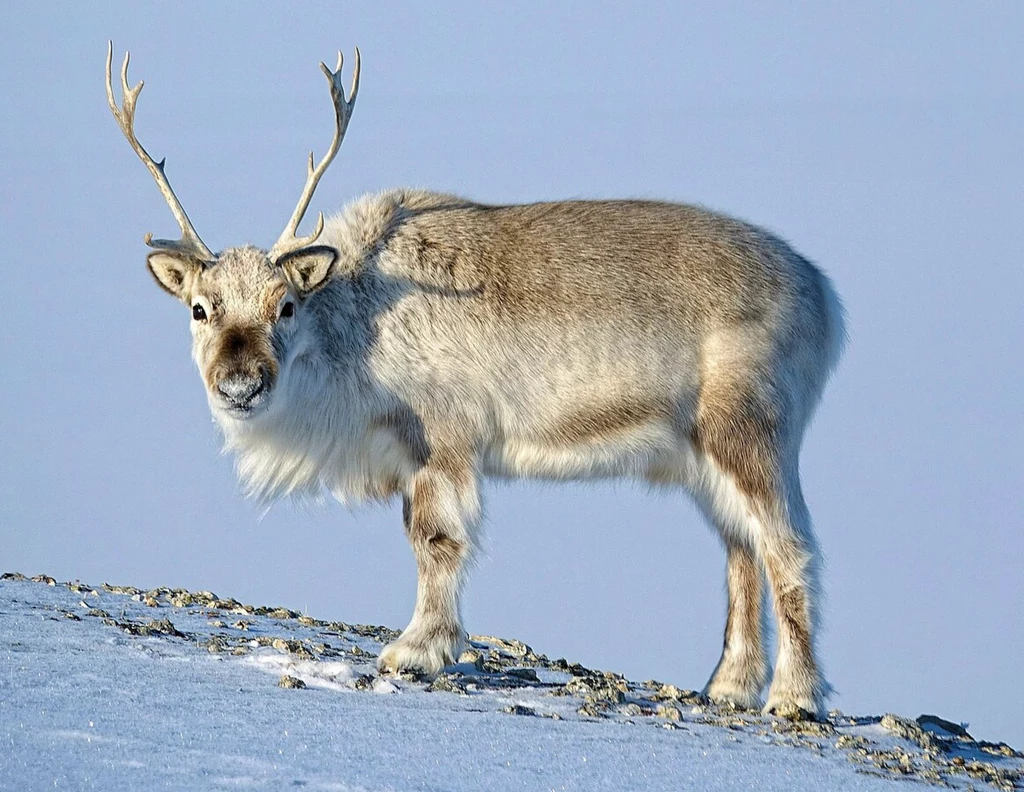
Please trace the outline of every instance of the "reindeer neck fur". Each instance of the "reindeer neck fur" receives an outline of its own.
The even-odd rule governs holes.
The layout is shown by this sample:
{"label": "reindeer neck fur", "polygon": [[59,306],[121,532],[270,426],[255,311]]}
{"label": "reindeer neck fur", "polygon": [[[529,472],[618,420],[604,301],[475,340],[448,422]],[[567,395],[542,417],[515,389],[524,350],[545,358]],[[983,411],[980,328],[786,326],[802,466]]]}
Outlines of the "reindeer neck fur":
{"label": "reindeer neck fur", "polygon": [[394,190],[355,199],[327,222],[318,243],[334,247],[339,253],[330,284],[307,298],[305,333],[295,357],[283,362],[280,388],[271,407],[259,416],[242,421],[214,409],[213,414],[225,437],[224,451],[236,454],[238,473],[247,494],[265,502],[288,496],[321,498],[325,490],[342,502],[351,503],[369,499],[387,499],[411,473],[413,465],[407,447],[397,440],[385,417],[400,409],[395,396],[377,382],[367,363],[372,341],[374,317],[380,314],[384,300],[396,297],[372,277],[361,278],[376,269],[376,259],[385,242],[412,212],[435,206],[472,205],[455,197],[419,191]]}

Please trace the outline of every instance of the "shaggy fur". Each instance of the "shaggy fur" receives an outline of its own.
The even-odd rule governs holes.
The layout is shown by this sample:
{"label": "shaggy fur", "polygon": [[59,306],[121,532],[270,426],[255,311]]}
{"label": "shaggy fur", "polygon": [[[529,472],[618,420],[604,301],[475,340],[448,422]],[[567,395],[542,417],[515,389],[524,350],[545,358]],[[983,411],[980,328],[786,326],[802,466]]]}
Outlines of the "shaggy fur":
{"label": "shaggy fur", "polygon": [[328,492],[343,500],[404,498],[405,528],[417,560],[419,584],[413,621],[379,659],[383,669],[415,668],[432,674],[457,658],[464,636],[459,604],[464,574],[478,539],[481,477],[534,477],[564,480],[623,476],[683,487],[692,494],[728,548],[729,609],[722,657],[708,685],[708,695],[746,707],[758,705],[769,672],[761,635],[765,591],[772,595],[780,642],[766,709],[787,714],[822,714],[827,689],[815,651],[819,556],[797,474],[801,438],[844,341],[841,304],[825,275],[780,239],[754,226],[698,207],[641,201],[568,202],[489,207],[448,195],[399,190],[360,199],[329,220],[315,247],[276,261],[252,246],[225,250],[208,264],[172,251],[151,254],[150,267],[161,286],[207,314],[192,323],[195,355],[212,407],[249,492],[261,498]]}

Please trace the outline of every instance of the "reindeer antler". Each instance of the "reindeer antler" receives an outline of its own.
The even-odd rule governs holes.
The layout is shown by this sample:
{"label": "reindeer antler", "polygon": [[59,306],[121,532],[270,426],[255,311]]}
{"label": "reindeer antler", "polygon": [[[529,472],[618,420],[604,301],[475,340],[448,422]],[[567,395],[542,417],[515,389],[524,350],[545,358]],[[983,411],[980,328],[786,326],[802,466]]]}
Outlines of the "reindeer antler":
{"label": "reindeer antler", "polygon": [[297,237],[296,233],[320,179],[337,154],[348,125],[358,92],[360,69],[360,51],[356,48],[350,96],[346,99],[341,77],[343,57],[339,50],[336,69],[332,71],[321,61],[320,67],[327,79],[335,109],[336,129],[332,143],[324,157],[314,169],[314,153],[309,153],[307,181],[298,203],[288,224],[269,252],[269,259],[273,262],[285,254],[314,243],[323,231],[323,213],[319,213],[316,226],[312,234],[306,237]]}
{"label": "reindeer antler", "polygon": [[151,233],[145,236],[145,243],[153,248],[172,250],[189,254],[202,261],[211,262],[216,258],[198,235],[171,187],[164,171],[165,159],[156,162],[139,142],[134,133],[135,103],[145,83],[141,81],[133,88],[129,86],[127,76],[130,57],[130,52],[126,52],[121,72],[123,107],[119,109],[114,99],[112,81],[112,42],[108,42],[108,51],[106,63],[106,91],[110,109],[127,140],[152,175],[181,229],[182,235],[180,240],[153,239]]}

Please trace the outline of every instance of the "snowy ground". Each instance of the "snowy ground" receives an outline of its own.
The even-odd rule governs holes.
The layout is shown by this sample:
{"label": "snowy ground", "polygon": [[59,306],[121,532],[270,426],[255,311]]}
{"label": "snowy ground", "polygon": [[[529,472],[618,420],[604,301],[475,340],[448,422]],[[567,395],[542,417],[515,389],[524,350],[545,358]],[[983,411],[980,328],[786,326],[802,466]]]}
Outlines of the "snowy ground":
{"label": "snowy ground", "polygon": [[909,779],[961,789],[1024,789],[1024,757],[1006,746],[975,742],[950,723],[832,714],[825,724],[801,724],[708,706],[697,694],[652,681],[639,683],[540,655],[521,642],[474,636],[472,651],[435,681],[377,677],[373,663],[382,643],[395,634],[384,628],[321,621],[282,609],[257,608],[202,592],[57,583],[41,576],[32,581],[5,574],[0,593],[0,789],[177,789],[480,790],[484,789],[675,790],[882,790]]}

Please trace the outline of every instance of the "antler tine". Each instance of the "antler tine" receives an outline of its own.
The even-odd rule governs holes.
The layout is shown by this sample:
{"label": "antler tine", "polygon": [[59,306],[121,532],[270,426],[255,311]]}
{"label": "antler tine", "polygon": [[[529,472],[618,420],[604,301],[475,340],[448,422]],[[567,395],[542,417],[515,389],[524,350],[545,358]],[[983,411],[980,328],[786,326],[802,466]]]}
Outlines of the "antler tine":
{"label": "antler tine", "polygon": [[339,50],[337,64],[333,71],[322,61],[320,67],[327,79],[335,109],[336,125],[335,135],[330,147],[319,164],[314,167],[314,153],[309,153],[306,183],[296,207],[285,229],[269,253],[270,260],[275,261],[285,254],[309,245],[318,239],[323,230],[323,214],[319,212],[315,230],[308,237],[297,237],[296,233],[320,179],[337,154],[349,123],[358,92],[360,72],[360,51],[356,48],[350,96],[346,99],[342,79],[343,55]]}
{"label": "antler tine", "polygon": [[136,137],[134,131],[135,106],[145,81],[141,81],[134,87],[130,87],[128,81],[128,69],[131,52],[126,52],[121,71],[121,84],[123,95],[123,106],[118,108],[113,92],[112,77],[112,42],[108,42],[108,50],[106,62],[106,93],[111,111],[128,142],[152,175],[181,229],[182,235],[180,240],[153,239],[151,233],[145,236],[145,243],[153,248],[173,250],[189,254],[203,261],[213,261],[216,257],[203,242],[196,232],[184,209],[174,193],[164,172],[165,158],[156,163]]}

